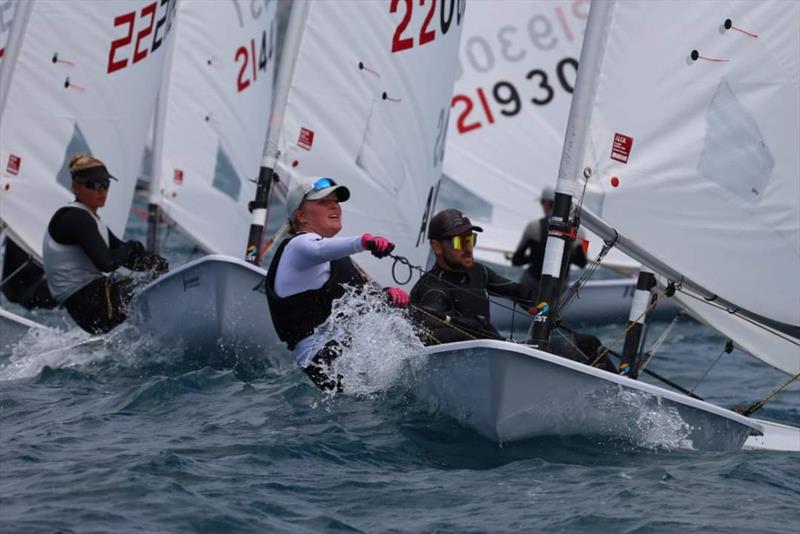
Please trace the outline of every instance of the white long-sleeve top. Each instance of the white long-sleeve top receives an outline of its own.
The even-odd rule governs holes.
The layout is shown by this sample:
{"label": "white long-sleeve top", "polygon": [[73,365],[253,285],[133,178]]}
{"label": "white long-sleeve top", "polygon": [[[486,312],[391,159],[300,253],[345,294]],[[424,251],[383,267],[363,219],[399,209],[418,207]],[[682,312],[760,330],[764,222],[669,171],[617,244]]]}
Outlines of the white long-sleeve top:
{"label": "white long-sleeve top", "polygon": [[[309,290],[320,289],[330,277],[330,261],[342,258],[365,250],[361,244],[361,236],[324,238],[314,233],[305,233],[293,238],[285,248],[279,262],[275,277],[275,292],[283,298]],[[299,341],[292,352],[297,364],[305,368],[311,359],[329,340],[320,331]]]}

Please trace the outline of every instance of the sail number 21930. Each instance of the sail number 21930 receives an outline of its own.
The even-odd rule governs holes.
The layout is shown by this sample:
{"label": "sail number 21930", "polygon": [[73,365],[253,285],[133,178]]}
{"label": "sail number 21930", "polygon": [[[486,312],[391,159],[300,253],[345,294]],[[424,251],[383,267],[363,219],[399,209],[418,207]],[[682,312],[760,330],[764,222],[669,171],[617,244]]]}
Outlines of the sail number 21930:
{"label": "sail number 21930", "polygon": [[[421,46],[434,41],[437,35],[434,18],[436,11],[437,0],[398,0],[390,0],[390,13],[397,13],[403,5],[403,15],[393,34],[391,52],[394,53],[413,48],[415,44],[414,31],[408,28],[412,19],[415,2],[424,9],[427,3],[428,7],[419,31],[417,43]],[[439,30],[443,36],[447,34],[452,24],[460,25],[464,14],[466,0],[441,0],[439,14]]]}

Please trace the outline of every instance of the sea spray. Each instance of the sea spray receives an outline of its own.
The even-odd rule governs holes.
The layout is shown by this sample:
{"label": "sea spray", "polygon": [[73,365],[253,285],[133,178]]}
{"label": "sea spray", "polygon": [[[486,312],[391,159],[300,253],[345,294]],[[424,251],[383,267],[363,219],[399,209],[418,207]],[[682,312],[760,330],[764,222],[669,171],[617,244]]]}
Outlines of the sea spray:
{"label": "sea spray", "polygon": [[681,416],[677,408],[661,398],[643,392],[611,387],[594,396],[600,413],[607,417],[607,431],[611,434],[623,435],[632,441],[636,446],[649,449],[693,449],[693,444],[690,438],[692,428]]}
{"label": "sea spray", "polygon": [[110,352],[102,349],[102,337],[90,335],[76,327],[68,331],[49,329],[32,328],[25,335],[13,348],[10,357],[0,364],[0,380],[12,380],[35,376],[46,367],[57,368],[75,367],[105,358]]}
{"label": "sea spray", "polygon": [[69,330],[49,329],[31,329],[14,346],[9,357],[0,360],[0,381],[13,380],[36,376],[46,367],[55,369],[62,368],[80,368],[93,365],[101,365],[118,369],[134,370],[167,364],[174,365],[182,357],[182,347],[177,342],[166,348],[133,324],[125,323],[105,334],[93,336],[76,327]]}
{"label": "sea spray", "polygon": [[370,395],[385,391],[401,383],[419,366],[423,352],[423,346],[415,332],[406,310],[391,307],[382,292],[373,290],[362,291],[354,288],[347,288],[345,294],[333,304],[331,316],[314,332],[320,342],[320,347],[330,340],[336,340],[343,345],[343,354],[332,363],[331,374],[340,374],[345,392],[349,394]]}

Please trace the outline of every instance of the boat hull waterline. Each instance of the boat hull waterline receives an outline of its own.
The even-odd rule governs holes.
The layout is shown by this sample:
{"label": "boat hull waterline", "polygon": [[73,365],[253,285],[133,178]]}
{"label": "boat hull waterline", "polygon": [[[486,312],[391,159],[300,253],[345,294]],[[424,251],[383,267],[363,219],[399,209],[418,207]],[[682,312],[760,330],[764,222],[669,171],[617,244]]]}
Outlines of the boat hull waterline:
{"label": "boat hull waterline", "polygon": [[273,328],[264,291],[265,271],[240,259],[222,255],[209,255],[181,266],[144,287],[132,303],[133,319],[138,326],[161,342],[181,345],[188,352],[226,358],[231,356],[256,358],[261,357],[275,346],[283,347]]}
{"label": "boat hull waterline", "polygon": [[504,443],[549,436],[578,436],[618,438],[642,445],[717,451],[740,450],[750,435],[762,435],[762,427],[759,423],[723,408],[643,382],[616,375],[523,345],[495,340],[477,340],[426,348],[426,361],[415,381],[418,394],[435,405],[435,410],[450,416],[493,441]]}

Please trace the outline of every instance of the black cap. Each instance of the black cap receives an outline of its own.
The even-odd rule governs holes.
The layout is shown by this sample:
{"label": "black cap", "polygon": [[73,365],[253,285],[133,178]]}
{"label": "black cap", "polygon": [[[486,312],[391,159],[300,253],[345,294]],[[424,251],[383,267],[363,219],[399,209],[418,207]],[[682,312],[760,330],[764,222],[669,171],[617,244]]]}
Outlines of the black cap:
{"label": "black cap", "polygon": [[463,213],[455,209],[445,209],[434,215],[430,222],[428,234],[428,239],[443,239],[464,234],[471,231],[483,232],[482,228],[474,225],[471,222]]}
{"label": "black cap", "polygon": [[78,182],[99,181],[106,179],[117,181],[119,181],[109,173],[104,165],[98,165],[91,167],[82,169],[75,171],[71,171],[71,175],[72,179]]}

